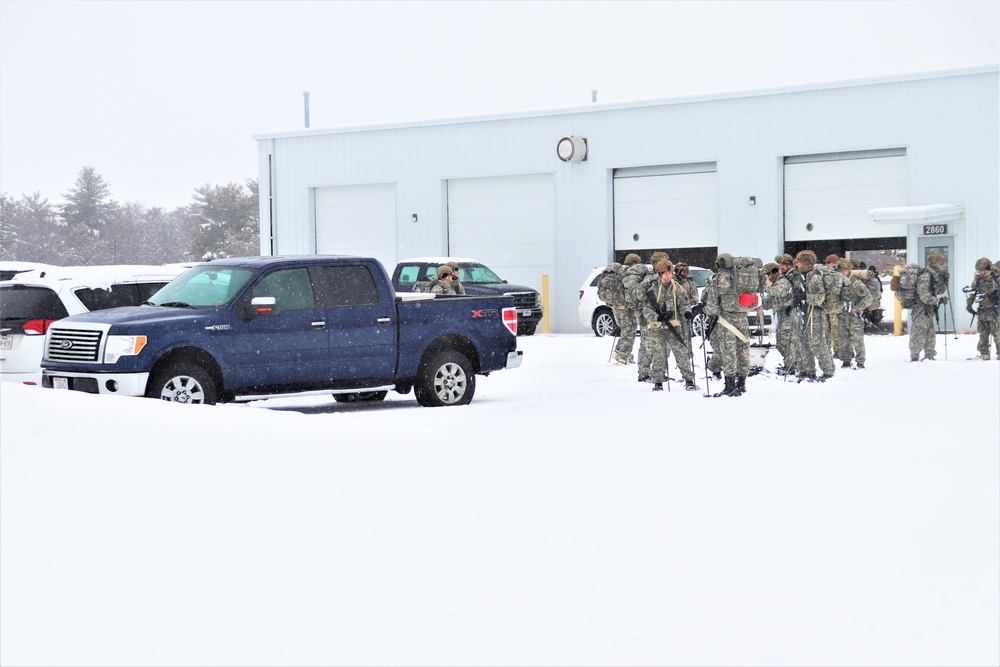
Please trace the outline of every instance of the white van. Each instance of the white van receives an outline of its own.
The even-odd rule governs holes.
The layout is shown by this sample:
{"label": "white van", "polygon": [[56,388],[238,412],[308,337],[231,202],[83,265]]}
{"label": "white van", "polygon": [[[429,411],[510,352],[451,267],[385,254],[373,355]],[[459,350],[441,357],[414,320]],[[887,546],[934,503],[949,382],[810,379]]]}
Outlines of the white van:
{"label": "white van", "polygon": [[19,273],[10,280],[0,282],[0,380],[33,385],[41,385],[40,364],[44,349],[45,334],[52,323],[66,316],[97,310],[141,304],[166,284],[186,270],[185,266],[127,265],[123,266],[60,267]]}

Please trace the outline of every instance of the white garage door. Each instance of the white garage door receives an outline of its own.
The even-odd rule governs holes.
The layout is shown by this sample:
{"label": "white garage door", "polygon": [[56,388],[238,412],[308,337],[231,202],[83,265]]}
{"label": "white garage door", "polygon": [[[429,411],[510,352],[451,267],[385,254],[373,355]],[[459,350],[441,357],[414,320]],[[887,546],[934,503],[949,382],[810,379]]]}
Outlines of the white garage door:
{"label": "white garage door", "polygon": [[868,214],[869,209],[909,205],[905,149],[880,151],[789,157],[785,159],[784,174],[785,241],[800,241],[895,237],[907,236],[906,224],[875,224]]}
{"label": "white garage door", "polygon": [[[555,274],[555,203],[553,174],[526,175],[449,180],[448,185],[448,211],[449,255],[474,258],[484,263],[509,282],[529,286],[541,291],[543,275],[549,275],[549,292],[556,295]],[[554,305],[550,300],[550,323],[555,325],[557,313]]]}
{"label": "white garage door", "polygon": [[315,188],[316,238],[316,254],[342,254],[371,256],[377,258],[391,271],[396,263],[396,218],[395,185],[390,183]]}
{"label": "white garage door", "polygon": [[713,247],[718,245],[718,180],[715,162],[695,164],[616,170],[614,178],[614,222],[615,250],[625,250],[654,248]]}

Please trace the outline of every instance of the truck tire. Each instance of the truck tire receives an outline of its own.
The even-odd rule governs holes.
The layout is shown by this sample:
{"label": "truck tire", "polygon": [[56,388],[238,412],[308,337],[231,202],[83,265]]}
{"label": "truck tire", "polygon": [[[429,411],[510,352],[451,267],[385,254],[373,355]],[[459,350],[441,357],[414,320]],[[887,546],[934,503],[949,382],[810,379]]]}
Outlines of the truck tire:
{"label": "truck tire", "polygon": [[343,394],[334,394],[334,400],[339,403],[370,402],[378,402],[384,400],[387,395],[388,391],[370,391],[368,392],[362,392]]}
{"label": "truck tire", "polygon": [[592,319],[592,328],[596,336],[600,337],[609,336],[617,336],[621,334],[615,321],[613,313],[610,308],[600,307],[595,312]]}
{"label": "truck tire", "polygon": [[175,362],[169,364],[155,373],[147,386],[146,396],[179,403],[215,405],[219,396],[214,381],[208,372],[198,365],[190,362]]}
{"label": "truck tire", "polygon": [[455,350],[444,350],[434,354],[427,363],[421,366],[414,389],[416,398],[419,404],[425,407],[436,407],[468,404],[472,399],[475,392],[475,375],[470,362],[465,356]]}

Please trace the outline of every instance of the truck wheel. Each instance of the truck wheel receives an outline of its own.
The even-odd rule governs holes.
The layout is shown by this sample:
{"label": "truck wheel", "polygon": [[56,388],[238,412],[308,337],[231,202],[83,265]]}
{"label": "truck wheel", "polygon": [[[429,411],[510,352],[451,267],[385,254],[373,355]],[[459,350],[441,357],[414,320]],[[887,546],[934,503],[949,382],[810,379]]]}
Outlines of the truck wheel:
{"label": "truck wheel", "polygon": [[334,401],[341,403],[366,402],[378,402],[384,400],[387,395],[387,391],[372,391],[370,392],[363,392],[344,394],[334,394]]}
{"label": "truck wheel", "polygon": [[419,404],[426,407],[433,407],[468,404],[472,400],[475,390],[475,375],[467,358],[459,352],[452,350],[444,350],[433,355],[429,361],[420,368],[415,386],[415,395]]}
{"label": "truck wheel", "polygon": [[202,367],[192,363],[184,362],[176,362],[168,365],[156,373],[148,384],[146,396],[163,400],[182,403],[214,405],[217,401],[218,395],[213,379]]}
{"label": "truck wheel", "polygon": [[692,332],[695,337],[702,337],[706,327],[708,318],[704,313],[700,313],[694,317],[692,321]]}
{"label": "truck wheel", "polygon": [[595,335],[599,337],[619,335],[619,331],[614,319],[612,311],[607,308],[599,308],[595,313],[592,320],[592,327]]}

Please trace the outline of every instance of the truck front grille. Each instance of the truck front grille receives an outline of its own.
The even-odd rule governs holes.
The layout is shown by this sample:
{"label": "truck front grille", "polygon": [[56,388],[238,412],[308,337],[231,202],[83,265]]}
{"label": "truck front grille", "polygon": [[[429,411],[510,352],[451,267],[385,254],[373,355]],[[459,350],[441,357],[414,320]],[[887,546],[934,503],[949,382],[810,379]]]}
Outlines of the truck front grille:
{"label": "truck front grille", "polygon": [[506,294],[513,297],[515,307],[519,309],[529,309],[534,308],[537,304],[537,292],[511,292]]}
{"label": "truck front grille", "polygon": [[47,350],[46,359],[53,361],[78,362],[98,362],[102,332],[93,330],[66,329],[54,327],[50,329],[50,336]]}

